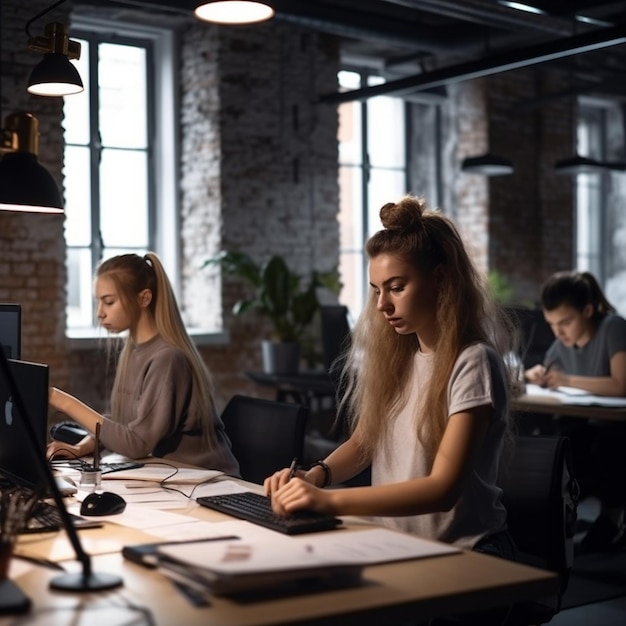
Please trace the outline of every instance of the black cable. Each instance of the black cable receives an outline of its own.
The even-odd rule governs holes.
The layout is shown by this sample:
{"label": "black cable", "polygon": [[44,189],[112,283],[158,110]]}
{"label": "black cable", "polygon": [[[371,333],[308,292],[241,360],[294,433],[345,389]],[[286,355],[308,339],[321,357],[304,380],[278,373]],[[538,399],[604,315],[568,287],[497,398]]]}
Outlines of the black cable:
{"label": "black cable", "polygon": [[25,31],[29,38],[32,38],[32,34],[30,32],[30,25],[35,21],[44,15],[50,12],[65,2],[67,0],[58,0],[57,2],[42,11],[27,21],[25,27]]}

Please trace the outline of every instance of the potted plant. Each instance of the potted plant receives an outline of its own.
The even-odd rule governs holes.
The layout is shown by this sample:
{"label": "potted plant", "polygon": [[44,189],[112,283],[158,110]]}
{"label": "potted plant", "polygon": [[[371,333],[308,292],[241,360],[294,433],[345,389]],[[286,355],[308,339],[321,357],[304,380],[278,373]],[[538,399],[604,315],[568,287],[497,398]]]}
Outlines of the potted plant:
{"label": "potted plant", "polygon": [[219,264],[226,275],[239,277],[252,289],[250,295],[237,301],[233,308],[234,314],[240,315],[255,311],[266,318],[269,322],[272,330],[271,339],[262,342],[264,371],[268,373],[293,373],[297,371],[300,357],[301,341],[313,322],[320,307],[316,289],[323,287],[338,295],[341,285],[337,268],[326,272],[312,271],[307,282],[290,269],[282,256],[274,255],[265,263],[257,263],[246,253],[235,251],[223,251],[206,261],[203,266]]}

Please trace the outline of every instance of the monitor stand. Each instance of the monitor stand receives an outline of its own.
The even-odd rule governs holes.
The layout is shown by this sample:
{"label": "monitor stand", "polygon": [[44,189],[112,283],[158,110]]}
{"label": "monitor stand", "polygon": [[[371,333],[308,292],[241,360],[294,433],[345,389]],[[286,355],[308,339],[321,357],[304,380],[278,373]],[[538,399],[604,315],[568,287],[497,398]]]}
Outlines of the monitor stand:
{"label": "monitor stand", "polygon": [[8,578],[0,582],[0,615],[9,614],[25,613],[30,609],[31,603],[30,599],[22,592],[23,591]]}

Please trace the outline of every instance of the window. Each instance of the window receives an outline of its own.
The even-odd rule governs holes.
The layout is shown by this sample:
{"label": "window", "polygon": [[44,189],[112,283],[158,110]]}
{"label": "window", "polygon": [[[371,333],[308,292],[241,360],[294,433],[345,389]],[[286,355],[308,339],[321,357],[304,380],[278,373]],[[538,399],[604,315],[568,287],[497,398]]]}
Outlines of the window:
{"label": "window", "polygon": [[[626,222],[623,209],[623,172],[606,168],[598,173],[577,175],[576,185],[576,265],[579,270],[592,272],[604,289],[608,299],[622,315],[626,315]],[[596,100],[585,100],[580,103],[577,136],[579,153],[602,162],[617,160],[609,156],[608,137],[623,138],[623,112],[619,104]]]}
{"label": "window", "polygon": [[[354,317],[362,309],[367,286],[366,261],[363,248],[365,240],[382,227],[377,213],[385,202],[399,198],[407,192],[407,168],[405,118],[405,104],[402,99],[379,95],[364,102],[357,101],[341,104],[339,110],[340,236],[340,270],[344,287],[341,296],[342,303],[348,306]],[[381,78],[362,70],[343,70],[339,74],[339,87],[352,90],[385,82]]]}
{"label": "window", "polygon": [[[148,250],[155,250],[162,258],[175,286],[177,273],[174,237],[176,213],[174,146],[174,78],[173,43],[171,34],[163,30],[139,27],[126,28],[118,23],[110,24],[77,18],[73,21],[72,36],[81,43],[81,58],[76,62],[86,90],[81,94],[66,97],[64,103],[64,180],[66,205],[67,283],[67,322],[69,335],[89,334],[95,326],[92,281],[96,266],[104,258],[128,252],[143,254]],[[165,238],[167,232],[173,241]]]}

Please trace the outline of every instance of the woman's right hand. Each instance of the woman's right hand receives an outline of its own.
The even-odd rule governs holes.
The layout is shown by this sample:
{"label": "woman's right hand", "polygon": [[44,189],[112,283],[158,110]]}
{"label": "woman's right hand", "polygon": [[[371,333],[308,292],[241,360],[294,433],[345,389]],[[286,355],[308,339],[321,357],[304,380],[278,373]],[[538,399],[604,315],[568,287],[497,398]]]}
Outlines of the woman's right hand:
{"label": "woman's right hand", "polygon": [[65,442],[55,440],[48,444],[46,452],[46,457],[48,461],[57,458],[70,459],[83,457],[92,454],[95,448],[95,442],[92,436],[86,436],[81,441],[76,444],[69,444]]}

